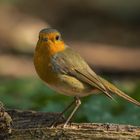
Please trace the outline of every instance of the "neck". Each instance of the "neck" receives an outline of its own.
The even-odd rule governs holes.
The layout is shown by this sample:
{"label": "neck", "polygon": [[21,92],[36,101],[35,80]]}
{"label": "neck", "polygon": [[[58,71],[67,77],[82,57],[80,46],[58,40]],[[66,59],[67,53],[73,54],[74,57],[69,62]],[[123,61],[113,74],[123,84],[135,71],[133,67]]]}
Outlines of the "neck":
{"label": "neck", "polygon": [[65,50],[65,46],[63,42],[64,41],[56,42],[46,42],[48,43],[38,41],[37,45],[36,50],[41,52],[42,56],[45,52],[45,55],[49,56],[47,57],[52,56],[61,51]]}

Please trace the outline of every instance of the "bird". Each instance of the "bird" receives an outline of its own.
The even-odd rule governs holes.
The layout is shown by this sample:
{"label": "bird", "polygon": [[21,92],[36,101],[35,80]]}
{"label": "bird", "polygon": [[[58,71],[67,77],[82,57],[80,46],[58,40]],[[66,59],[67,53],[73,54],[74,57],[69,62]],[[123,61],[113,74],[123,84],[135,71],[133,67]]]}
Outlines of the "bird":
{"label": "bird", "polygon": [[108,97],[111,99],[114,99],[112,94],[117,95],[134,104],[140,107],[140,102],[139,102],[126,94],[114,85],[97,74],[95,73],[93,69],[91,69],[87,62],[80,56],[80,54],[73,49],[67,45],[65,43],[61,36],[60,32],[55,29],[51,28],[43,28],[39,33],[39,38],[35,49],[34,56],[34,64],[36,71],[39,76],[47,85],[49,87],[53,89],[61,94],[68,96],[72,96],[74,99],[72,103],[62,112],[52,124],[53,128],[54,127],[59,119],[71,106],[75,104],[75,106],[71,113],[68,117],[66,121],[63,126],[64,128],[67,127],[68,123],[71,119],[79,107],[81,103],[81,98],[95,93],[99,91],[103,93]]}

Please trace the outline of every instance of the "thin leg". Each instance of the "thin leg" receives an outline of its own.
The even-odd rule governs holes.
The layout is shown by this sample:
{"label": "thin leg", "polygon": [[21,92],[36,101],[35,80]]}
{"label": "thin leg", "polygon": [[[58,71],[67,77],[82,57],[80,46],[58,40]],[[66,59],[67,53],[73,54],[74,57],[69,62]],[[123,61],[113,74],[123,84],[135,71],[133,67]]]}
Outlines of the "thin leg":
{"label": "thin leg", "polygon": [[56,124],[57,122],[64,113],[75,103],[75,97],[74,100],[65,108],[63,112],[62,111],[56,119],[55,119],[51,125],[52,129]]}
{"label": "thin leg", "polygon": [[80,99],[77,97],[76,96],[75,101],[76,105],[72,112],[66,121],[63,127],[64,128],[65,128],[70,120],[73,116],[75,112],[76,112],[79,107],[81,103]]}

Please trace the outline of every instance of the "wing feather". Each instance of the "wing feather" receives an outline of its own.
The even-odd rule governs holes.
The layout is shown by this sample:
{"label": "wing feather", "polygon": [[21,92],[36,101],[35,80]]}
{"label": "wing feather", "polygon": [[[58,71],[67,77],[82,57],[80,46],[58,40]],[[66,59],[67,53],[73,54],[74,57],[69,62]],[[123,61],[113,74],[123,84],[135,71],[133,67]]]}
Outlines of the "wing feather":
{"label": "wing feather", "polygon": [[[53,70],[56,72],[69,75],[70,76],[72,76],[78,79],[83,82],[92,86],[95,88],[99,89],[101,91],[110,98],[113,99],[113,98],[109,92],[107,91],[105,87],[102,83],[98,77],[90,68],[85,61],[81,58],[79,54],[73,51],[69,48],[68,47],[67,53],[62,52],[57,54],[57,55],[53,57],[52,62],[53,60],[52,64],[54,64],[53,66]],[[69,53],[71,53],[70,56],[74,55],[73,56],[72,59],[69,59],[68,56]],[[73,60],[75,61],[72,61]],[[80,61],[77,61],[78,60]]]}
{"label": "wing feather", "polygon": [[[112,84],[108,82],[108,81],[104,79],[99,76],[93,71],[91,69],[88,65],[80,56],[80,55],[71,49],[67,47],[67,49],[63,52],[61,52],[56,55],[52,58],[53,70],[58,73],[64,74],[75,77],[76,78],[83,82],[92,86],[94,87],[92,88],[96,88],[103,92],[106,96],[114,100],[114,98],[110,95],[113,93],[114,93],[119,96],[127,100],[128,101],[133,103],[139,106],[140,106],[140,102],[139,102],[134,99],[130,97],[126,94],[120,90]],[[71,56],[71,58],[68,57]]]}

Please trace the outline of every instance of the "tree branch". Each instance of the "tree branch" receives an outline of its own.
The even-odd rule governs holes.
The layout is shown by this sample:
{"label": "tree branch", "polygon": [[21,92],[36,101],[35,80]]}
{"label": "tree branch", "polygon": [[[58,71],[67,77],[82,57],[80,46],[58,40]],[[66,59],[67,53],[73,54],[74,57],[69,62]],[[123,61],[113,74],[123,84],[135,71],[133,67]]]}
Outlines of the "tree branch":
{"label": "tree branch", "polygon": [[[8,133],[8,130],[6,135],[1,135],[1,139],[4,138],[11,140],[20,139],[20,140],[24,139],[28,140],[37,139],[41,140],[52,139],[79,139],[79,140],[84,139],[112,139],[140,139],[140,127],[133,126],[127,125],[110,124],[92,123],[78,123],[80,124],[74,123],[70,124],[67,128],[63,129],[62,126],[65,120],[64,117],[60,118],[59,122],[56,128],[50,128],[49,126],[58,115],[60,113],[49,113],[41,112],[29,111],[11,110],[7,110],[7,112],[11,117],[13,121],[13,125],[11,127],[11,134]],[[0,134],[3,134],[3,129],[2,131],[1,129]],[[1,122],[0,125],[1,127]]]}

